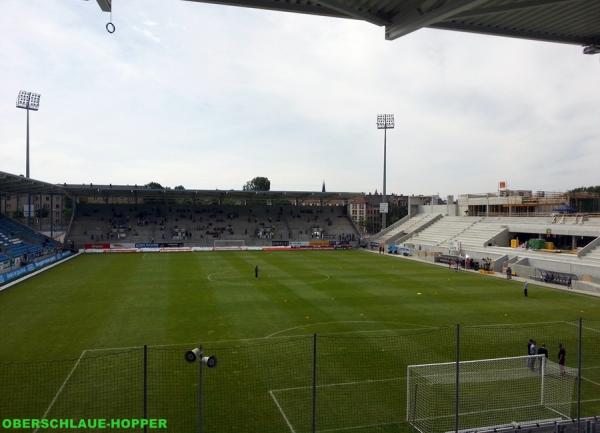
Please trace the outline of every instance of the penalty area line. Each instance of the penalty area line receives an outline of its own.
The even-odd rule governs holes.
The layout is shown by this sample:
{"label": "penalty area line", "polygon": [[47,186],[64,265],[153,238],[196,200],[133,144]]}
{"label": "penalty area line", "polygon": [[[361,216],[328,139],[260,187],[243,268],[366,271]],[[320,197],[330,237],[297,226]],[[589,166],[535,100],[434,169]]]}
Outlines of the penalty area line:
{"label": "penalty area line", "polygon": [[343,431],[361,429],[386,426],[402,424],[402,422],[389,422],[385,423],[382,423],[363,425],[347,427],[318,430],[318,432],[332,432]]}
{"label": "penalty area line", "polygon": [[[313,333],[306,334],[276,335],[279,333],[303,327],[309,327],[319,324],[310,324],[302,325],[292,328],[276,332],[275,335],[256,337],[202,341],[202,345],[243,342],[266,341],[278,339],[282,340],[305,337],[313,337]],[[323,336],[345,334],[358,334],[384,332],[409,331],[425,331],[435,329],[439,329],[434,327],[425,327],[423,328],[394,328],[370,330],[356,330],[324,333],[318,335]],[[142,344],[137,346],[106,347],[104,348],[88,348],[85,352],[95,352],[125,350],[138,349],[144,348]],[[148,349],[155,348],[173,348],[185,346],[190,346],[199,345],[198,341],[195,342],[148,345]],[[339,322],[326,322],[329,323],[341,323]]]}
{"label": "penalty area line", "polygon": [[[389,378],[383,379],[368,379],[361,381],[356,381],[346,382],[327,384],[317,385],[316,388],[326,388],[338,386],[348,386],[360,384],[366,384],[388,382],[405,380],[407,376],[402,376],[400,377]],[[283,392],[295,390],[308,389],[312,388],[312,384],[307,386],[285,388],[270,390],[269,393]]]}
{"label": "penalty area line", "polygon": [[[582,329],[596,333],[600,334],[600,330],[598,329],[593,328],[585,326],[582,326]],[[574,327],[579,328],[579,324],[567,321],[563,323],[565,323],[569,325]]]}
{"label": "penalty area line", "polygon": [[280,413],[285,421],[291,432],[292,433],[296,433],[295,430],[290,422],[281,406],[271,390],[268,390],[269,393],[277,407]]}
{"label": "penalty area line", "polygon": [[[66,385],[75,371],[78,367],[87,350],[83,350],[81,354],[68,374],[56,393],[50,403],[43,415],[41,419],[45,419],[56,402],[58,398],[64,389]],[[38,433],[39,427],[34,430],[34,433]]]}
{"label": "penalty area line", "polygon": [[589,383],[594,384],[592,385],[600,386],[600,383],[594,381],[583,376],[582,375],[581,379],[588,382]]}

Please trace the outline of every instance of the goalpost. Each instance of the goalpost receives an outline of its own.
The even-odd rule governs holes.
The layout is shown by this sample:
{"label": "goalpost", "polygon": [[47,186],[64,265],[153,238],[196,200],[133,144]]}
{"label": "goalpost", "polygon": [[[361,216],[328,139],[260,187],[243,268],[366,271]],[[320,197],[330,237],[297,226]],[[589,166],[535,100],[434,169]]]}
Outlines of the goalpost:
{"label": "goalpost", "polygon": [[[576,382],[576,370],[565,367],[561,370],[558,364],[546,359],[544,355],[534,355],[459,362],[459,429],[471,431],[510,426],[519,424],[564,419],[570,419],[571,403]],[[443,433],[455,431],[456,403],[456,362],[434,364],[412,365],[407,367],[407,421],[420,433]]]}
{"label": "goalpost", "polygon": [[244,240],[214,240],[213,249],[214,251],[221,250],[246,250],[247,248]]}

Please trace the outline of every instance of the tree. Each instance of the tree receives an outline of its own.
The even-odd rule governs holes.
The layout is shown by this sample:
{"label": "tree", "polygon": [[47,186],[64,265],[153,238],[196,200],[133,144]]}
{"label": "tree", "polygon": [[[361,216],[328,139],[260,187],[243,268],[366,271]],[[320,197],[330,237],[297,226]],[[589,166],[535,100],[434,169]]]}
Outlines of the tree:
{"label": "tree", "polygon": [[574,193],[581,192],[596,193],[600,193],[600,185],[598,186],[580,187],[572,190],[570,191]]}
{"label": "tree", "polygon": [[149,182],[149,183],[145,185],[145,187],[153,189],[164,189],[162,185],[160,183],[156,182]]}
{"label": "tree", "polygon": [[179,186],[174,187],[174,190],[180,191],[184,191],[185,189],[185,187],[181,185],[177,185]]}
{"label": "tree", "polygon": [[251,180],[247,182],[243,187],[243,191],[270,191],[270,182],[268,178],[264,177],[256,177]]}

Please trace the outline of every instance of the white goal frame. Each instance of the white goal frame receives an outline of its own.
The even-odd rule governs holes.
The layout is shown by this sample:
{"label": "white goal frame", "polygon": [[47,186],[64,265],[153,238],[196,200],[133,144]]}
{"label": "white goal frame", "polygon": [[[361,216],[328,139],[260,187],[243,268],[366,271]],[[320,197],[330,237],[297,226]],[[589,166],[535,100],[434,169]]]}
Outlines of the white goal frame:
{"label": "white goal frame", "polygon": [[247,247],[245,243],[245,240],[241,239],[237,240],[229,240],[215,239],[213,245],[213,251],[240,251],[247,250]]}
{"label": "white goal frame", "polygon": [[[544,354],[499,358],[459,361],[459,380],[461,385],[467,383],[485,383],[487,379],[491,383],[507,380],[532,379],[532,373],[540,376],[538,404],[531,405],[557,414],[551,419],[531,419],[536,422],[570,419],[570,414],[561,412],[560,404],[571,404],[571,399],[560,402],[547,401],[547,380],[559,377],[569,381],[564,385],[574,387],[576,373],[574,369],[563,366],[562,367],[546,358]],[[429,381],[435,379],[426,386],[445,385],[456,385],[456,362],[448,362],[444,363],[433,363],[407,366],[406,420],[416,430],[422,433],[428,433],[418,421],[424,421],[428,422],[437,418],[448,418],[448,415],[426,417],[415,420],[414,415],[417,410],[417,406],[411,395],[411,390],[417,375],[416,371],[431,369],[425,375],[418,374],[419,378]],[[483,365],[482,372],[487,370],[492,375],[479,374],[473,371],[464,373],[462,367],[476,363]],[[492,408],[478,412],[459,413],[459,416],[469,415],[513,409],[525,408],[525,406],[516,406],[508,408]],[[485,429],[505,427],[510,424],[469,426],[465,431],[473,431]],[[504,364],[514,363],[513,368],[498,368],[494,370],[493,363],[500,367]],[[441,369],[440,373],[435,373],[436,368]],[[459,393],[459,406],[462,398]],[[514,368],[521,363],[521,367]],[[511,372],[512,376],[506,376]]]}

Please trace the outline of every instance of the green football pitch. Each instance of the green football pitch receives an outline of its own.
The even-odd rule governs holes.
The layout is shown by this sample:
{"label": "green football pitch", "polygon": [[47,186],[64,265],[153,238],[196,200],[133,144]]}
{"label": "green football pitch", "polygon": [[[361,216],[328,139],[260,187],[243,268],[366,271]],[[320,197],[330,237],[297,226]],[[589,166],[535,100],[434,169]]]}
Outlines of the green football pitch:
{"label": "green football pitch", "polygon": [[[411,431],[406,420],[407,365],[450,362],[456,357],[456,323],[460,323],[460,359],[485,359],[525,355],[529,337],[548,347],[551,360],[555,361],[559,342],[567,348],[567,365],[574,369],[578,363],[578,317],[584,317],[583,346],[582,415],[600,415],[600,298],[529,285],[529,297],[522,296],[522,284],[421,263],[357,251],[306,251],[298,252],[245,252],[83,255],[0,293],[0,417],[41,418],[142,417],[145,409],[149,417],[168,419],[170,433],[196,432],[198,375],[197,365],[184,363],[183,351],[198,346],[218,358],[217,368],[202,371],[204,432],[298,433],[311,431],[314,413],[317,431],[368,433]],[[477,418],[518,421],[549,417],[538,407],[527,380],[515,384],[508,378],[481,385],[478,411],[464,412],[465,423],[477,423]],[[148,345],[145,394],[143,345]],[[575,404],[564,411],[575,416]],[[259,278],[254,278],[255,265],[259,267]]]}

